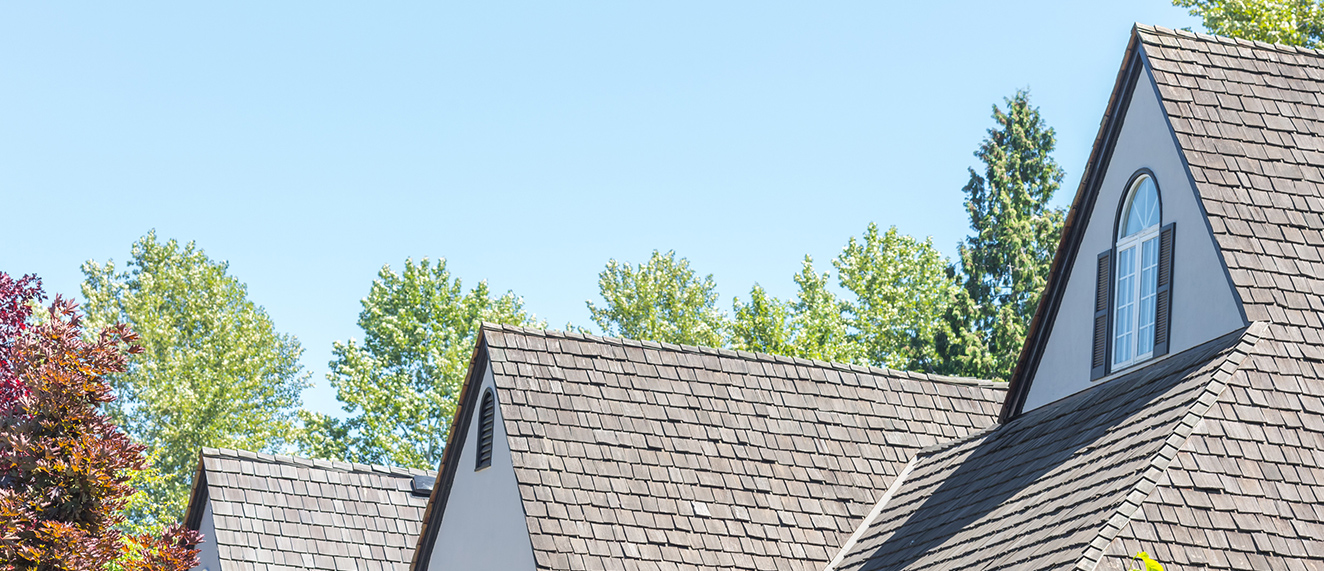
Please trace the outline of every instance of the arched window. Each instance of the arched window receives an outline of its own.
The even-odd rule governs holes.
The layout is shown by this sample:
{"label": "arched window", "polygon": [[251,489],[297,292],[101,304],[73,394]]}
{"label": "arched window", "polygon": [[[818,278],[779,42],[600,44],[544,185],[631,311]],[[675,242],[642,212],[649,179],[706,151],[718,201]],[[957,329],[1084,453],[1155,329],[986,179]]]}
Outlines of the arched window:
{"label": "arched window", "polygon": [[476,467],[476,471],[490,466],[493,452],[493,440],[495,420],[495,400],[492,389],[487,389],[482,398],[480,413]]}
{"label": "arched window", "polygon": [[1097,379],[1109,373],[1167,352],[1171,287],[1172,252],[1175,225],[1162,225],[1162,210],[1159,189],[1155,178],[1145,170],[1133,177],[1123,198],[1112,248],[1099,255],[1095,314],[1094,341],[1091,377]]}
{"label": "arched window", "polygon": [[1116,296],[1113,339],[1113,368],[1119,368],[1151,356],[1154,344],[1155,304],[1156,300],[1161,209],[1156,184],[1151,176],[1141,175],[1131,184],[1116,241]]}

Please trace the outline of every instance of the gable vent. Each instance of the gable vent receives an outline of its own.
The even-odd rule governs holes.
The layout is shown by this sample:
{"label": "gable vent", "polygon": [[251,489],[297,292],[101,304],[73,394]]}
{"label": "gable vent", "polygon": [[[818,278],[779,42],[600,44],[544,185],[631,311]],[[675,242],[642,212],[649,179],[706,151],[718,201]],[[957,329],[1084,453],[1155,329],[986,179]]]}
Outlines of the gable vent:
{"label": "gable vent", "polygon": [[476,466],[475,470],[480,470],[491,465],[495,416],[495,401],[493,391],[489,388],[484,394],[481,404]]}

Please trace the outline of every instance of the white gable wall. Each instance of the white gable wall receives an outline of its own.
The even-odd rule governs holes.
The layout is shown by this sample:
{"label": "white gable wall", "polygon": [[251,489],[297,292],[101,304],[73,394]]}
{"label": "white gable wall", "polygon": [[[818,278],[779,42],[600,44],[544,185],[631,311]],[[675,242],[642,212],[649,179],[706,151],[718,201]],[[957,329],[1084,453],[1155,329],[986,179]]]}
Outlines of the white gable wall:
{"label": "white gable wall", "polygon": [[[498,404],[493,437],[493,452],[491,466],[475,472],[479,414],[472,414],[466,433],[457,468],[427,569],[431,571],[515,571],[536,569],[523,506],[513,468],[509,444]],[[499,404],[504,396],[494,388],[493,375],[489,364],[474,404],[480,406],[483,393],[491,387]]]}
{"label": "white gable wall", "polygon": [[203,543],[198,546],[200,558],[199,566],[192,568],[197,571],[221,571],[219,551],[217,544],[211,502],[207,501],[198,531],[203,535]]}
{"label": "white gable wall", "polygon": [[1043,355],[1032,380],[1023,411],[1027,411],[1076,393],[1113,376],[1090,382],[1090,369],[1098,254],[1112,247],[1118,208],[1132,175],[1143,167],[1152,170],[1160,190],[1163,224],[1176,221],[1169,356],[1245,326],[1235,293],[1227,277],[1191,180],[1186,172],[1150,76],[1143,72],[1137,84],[1109,165],[1075,261]]}

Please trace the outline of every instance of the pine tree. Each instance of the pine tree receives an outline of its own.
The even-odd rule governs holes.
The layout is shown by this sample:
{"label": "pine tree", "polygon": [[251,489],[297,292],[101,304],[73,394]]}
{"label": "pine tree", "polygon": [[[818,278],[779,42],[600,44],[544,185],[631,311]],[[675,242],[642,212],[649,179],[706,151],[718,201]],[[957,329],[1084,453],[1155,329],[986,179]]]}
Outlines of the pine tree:
{"label": "pine tree", "polygon": [[966,208],[973,232],[959,248],[960,264],[956,277],[963,284],[948,307],[947,330],[936,342],[943,358],[942,371],[951,374],[1006,380],[1010,378],[1026,337],[1028,326],[1036,310],[1060,237],[1065,212],[1048,205],[1063,180],[1063,171],[1050,156],[1055,147],[1055,131],[1046,125],[1037,108],[1030,105],[1028,91],[1021,90],[1005,101],[1006,110],[994,105],[992,117],[996,123],[974,155],[984,163],[983,175],[970,168],[970,180],[964,189]]}

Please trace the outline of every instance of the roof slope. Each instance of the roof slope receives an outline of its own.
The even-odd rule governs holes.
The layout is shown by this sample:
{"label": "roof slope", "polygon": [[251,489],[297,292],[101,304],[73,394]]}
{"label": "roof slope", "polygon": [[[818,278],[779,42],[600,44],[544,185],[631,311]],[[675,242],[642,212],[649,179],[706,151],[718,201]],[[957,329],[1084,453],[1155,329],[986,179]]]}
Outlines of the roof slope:
{"label": "roof slope", "polygon": [[917,450],[978,431],[994,423],[1005,390],[1001,384],[730,351],[487,325],[480,341],[490,359],[536,560],[540,569],[611,569],[821,569]]}
{"label": "roof slope", "polygon": [[1225,336],[1118,379],[1026,413],[1010,423],[978,435],[925,450],[918,456],[911,472],[836,569],[1065,569],[1099,560],[1104,542],[1092,548],[1098,538],[1111,539],[1121,524],[1136,510],[1177,450],[1178,445],[1256,343],[1263,326]]}
{"label": "roof slope", "polygon": [[[1136,462],[1117,447],[1098,446],[1056,485],[1033,478],[1019,490],[1003,489],[1005,504],[966,509],[967,500],[944,493],[943,483],[914,481],[923,473],[917,468],[905,485],[927,485],[958,508],[935,501],[911,506],[953,516],[939,525],[914,521],[900,531],[932,544],[926,552],[902,551],[902,556],[949,559],[933,568],[992,569],[1015,565],[1011,559],[986,552],[968,531],[987,518],[1024,510],[1006,521],[1022,530],[1023,536],[1000,535],[1013,552],[1042,568],[1124,569],[1126,556],[1142,549],[1151,553],[1170,571],[1189,569],[1324,569],[1324,378],[1324,218],[1324,52],[1137,25],[1110,109],[1114,109],[1134,72],[1150,74],[1247,318],[1264,330],[1238,369],[1220,369],[1174,429],[1169,418],[1131,436],[1153,448],[1167,434],[1141,480],[1121,476],[1118,467]],[[925,468],[956,475],[949,486],[973,486],[958,475],[978,465],[1027,469],[1007,451],[1005,465],[971,454],[957,458],[952,447],[952,466]],[[1049,508],[1022,501],[1020,494],[1039,494],[1041,502],[1053,502],[1053,489],[1081,488],[1079,504],[1060,499]],[[1004,438],[1040,412],[1035,410],[985,436],[979,442]],[[1107,153],[1106,136],[1113,119],[1106,117],[1091,162]],[[1072,211],[1089,211],[1089,189],[1084,179]],[[1175,392],[1138,412],[1138,418],[1169,407]],[[863,568],[895,568],[908,562],[867,558]],[[1120,379],[1054,405],[1102,394]],[[896,548],[875,532],[871,540],[875,550]],[[949,542],[963,539],[971,555],[949,550]],[[1100,532],[1086,543],[1079,527],[1091,525]],[[1066,237],[1055,267],[1071,252]],[[850,553],[854,564],[867,554],[862,546]],[[1107,506],[1125,497],[1117,510]],[[889,511],[876,520],[885,526]],[[1046,511],[1076,505],[1069,511]]]}
{"label": "roof slope", "polygon": [[189,508],[189,522],[196,527],[205,507],[199,500],[210,501],[216,536],[204,539],[217,545],[223,568],[263,569],[388,570],[409,568],[427,497],[411,494],[414,476],[430,477],[431,472],[253,453],[244,451],[203,448],[201,472],[205,489],[196,494]]}
{"label": "roof slope", "polygon": [[1145,506],[1107,550],[1115,558],[1145,544],[1170,569],[1299,569],[1324,567],[1324,403],[1324,345],[1321,318],[1324,302],[1324,134],[1324,52],[1145,27],[1136,29],[1171,121],[1248,318],[1271,322],[1270,334],[1198,426]]}

